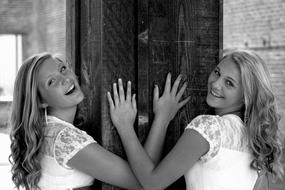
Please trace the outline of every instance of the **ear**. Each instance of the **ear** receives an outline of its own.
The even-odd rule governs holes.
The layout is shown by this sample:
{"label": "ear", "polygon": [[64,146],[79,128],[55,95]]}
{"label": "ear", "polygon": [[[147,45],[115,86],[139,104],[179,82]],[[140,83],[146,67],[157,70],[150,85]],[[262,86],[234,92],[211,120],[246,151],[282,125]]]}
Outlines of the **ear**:
{"label": "ear", "polygon": [[47,108],[48,106],[49,105],[45,103],[41,103],[40,106],[40,108]]}

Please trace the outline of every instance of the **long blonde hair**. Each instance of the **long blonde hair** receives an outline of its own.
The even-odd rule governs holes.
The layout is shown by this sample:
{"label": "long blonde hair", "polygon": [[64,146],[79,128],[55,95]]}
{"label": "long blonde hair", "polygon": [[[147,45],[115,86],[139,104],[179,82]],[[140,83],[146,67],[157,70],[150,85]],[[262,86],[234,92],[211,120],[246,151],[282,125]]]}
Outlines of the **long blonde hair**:
{"label": "long blonde hair", "polygon": [[39,189],[38,183],[41,176],[40,155],[40,150],[43,140],[43,133],[45,122],[44,110],[41,107],[41,100],[38,88],[37,75],[40,65],[46,60],[52,57],[52,55],[48,53],[41,53],[33,56],[25,60],[19,71],[18,71],[14,86],[11,120],[11,131],[10,135],[11,141],[11,154],[9,159],[12,164],[12,179],[18,189],[21,186],[28,190],[31,189]]}
{"label": "long blonde hair", "polygon": [[280,119],[277,109],[277,107],[270,80],[270,74],[264,61],[254,52],[247,50],[232,50],[225,55],[225,57],[230,57],[238,66],[240,70],[242,83],[244,94],[245,107],[244,114],[244,121],[247,128],[249,139],[249,144],[254,156],[251,166],[256,169],[260,170],[261,169],[273,175],[273,179],[280,178],[282,176],[283,172],[282,166],[280,162],[282,152],[281,151],[282,149],[279,134],[279,130],[278,126]]}

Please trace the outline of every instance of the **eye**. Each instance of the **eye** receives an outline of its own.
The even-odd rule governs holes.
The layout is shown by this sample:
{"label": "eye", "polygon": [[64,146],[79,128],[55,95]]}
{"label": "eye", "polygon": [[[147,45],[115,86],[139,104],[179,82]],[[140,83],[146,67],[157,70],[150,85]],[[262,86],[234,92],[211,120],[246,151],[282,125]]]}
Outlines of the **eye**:
{"label": "eye", "polygon": [[226,85],[228,86],[232,86],[230,87],[234,86],[232,82],[230,80],[226,80]]}
{"label": "eye", "polygon": [[54,85],[55,79],[50,79],[48,82],[48,86],[51,86],[53,83]]}
{"label": "eye", "polygon": [[60,72],[63,73],[67,68],[64,64],[60,69]]}
{"label": "eye", "polygon": [[220,72],[218,70],[214,70],[215,75],[220,76]]}

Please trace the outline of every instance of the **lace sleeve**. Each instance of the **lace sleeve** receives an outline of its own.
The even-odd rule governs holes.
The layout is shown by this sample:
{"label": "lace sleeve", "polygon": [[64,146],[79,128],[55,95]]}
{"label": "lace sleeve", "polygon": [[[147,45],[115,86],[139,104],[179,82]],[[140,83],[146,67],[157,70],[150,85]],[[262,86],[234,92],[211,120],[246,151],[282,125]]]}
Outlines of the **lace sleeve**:
{"label": "lace sleeve", "polygon": [[242,120],[239,117],[232,114],[230,114],[222,116],[221,121],[221,125],[223,129],[223,133],[221,141],[221,145],[222,147],[242,152],[250,152],[250,148],[249,145],[247,132]]}
{"label": "lace sleeve", "polygon": [[196,131],[203,136],[209,144],[209,151],[199,159],[205,162],[217,155],[221,145],[221,136],[220,125],[216,117],[217,116],[205,115],[200,115],[192,120],[191,123],[184,129],[192,129]]}
{"label": "lace sleeve", "polygon": [[84,131],[81,130],[74,127],[67,127],[60,131],[55,140],[54,147],[54,157],[58,164],[66,168],[71,168],[65,164],[79,151],[91,143],[96,142],[95,140]]}

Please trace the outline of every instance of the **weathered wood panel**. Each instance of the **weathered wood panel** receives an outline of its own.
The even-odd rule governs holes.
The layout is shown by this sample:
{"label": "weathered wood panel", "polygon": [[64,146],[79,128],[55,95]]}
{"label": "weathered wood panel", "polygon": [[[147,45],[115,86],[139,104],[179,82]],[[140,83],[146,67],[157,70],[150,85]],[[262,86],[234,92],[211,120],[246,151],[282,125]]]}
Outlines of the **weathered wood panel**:
{"label": "weathered wood panel", "polygon": [[[184,81],[188,81],[188,86],[185,97],[191,95],[191,100],[178,114],[176,118],[171,123],[168,130],[164,151],[164,156],[171,149],[187,125],[196,115],[210,111],[205,102],[207,77],[211,70],[218,63],[219,51],[222,44],[219,40],[219,19],[221,15],[219,7],[221,5],[219,0],[202,1],[188,0],[150,0],[84,0],[80,1],[72,0],[67,2],[67,55],[75,69],[86,97],[80,108],[79,114],[85,121],[82,127],[107,149],[125,158],[124,151],[117,133],[110,120],[106,92],[112,90],[112,83],[121,77],[124,81],[131,80],[133,84],[133,91],[137,93],[138,111],[138,122],[136,128],[139,139],[143,143],[148,133],[150,125],[153,119],[152,106],[152,97],[154,84],[158,84],[162,93],[167,72],[172,72],[173,80],[181,72],[184,76]],[[168,188],[169,189],[186,189],[183,179]],[[119,189],[103,183],[102,189]]]}
{"label": "weathered wood panel", "polygon": [[[206,87],[208,75],[212,69],[218,62],[220,45],[219,38],[219,19],[220,15],[219,8],[220,5],[218,0],[205,1],[177,0],[178,1],[164,0],[154,0],[152,1],[144,1],[139,3],[138,32],[139,32],[138,49],[138,75],[144,79],[138,90],[141,102],[148,102],[148,106],[141,105],[139,128],[141,132],[140,135],[146,136],[149,127],[153,118],[152,111],[152,100],[153,84],[155,83],[159,85],[161,92],[164,86],[165,78],[168,72],[172,72],[173,80],[180,73],[184,75],[184,80],[189,82],[185,97],[190,95],[192,100],[180,111],[175,119],[170,124],[167,134],[164,151],[165,156],[176,142],[183,132],[186,125],[198,114],[205,113],[210,111],[205,102],[205,98],[207,91]],[[186,189],[182,178],[167,189]],[[148,92],[148,96],[144,95]]]}
{"label": "weathered wood panel", "polygon": [[[135,91],[136,85],[135,77],[134,44],[134,1],[124,0],[120,1],[112,0],[84,0],[80,1],[75,0],[71,1],[67,1],[67,56],[74,68],[76,73],[79,77],[82,89],[85,95],[83,103],[79,106],[78,117],[83,119],[84,123],[81,127],[91,135],[103,146],[107,149],[125,158],[123,149],[118,135],[110,120],[108,103],[106,97],[107,91],[112,91],[112,83],[117,81],[118,78],[122,78],[124,82],[130,79],[133,83],[133,91]],[[98,189],[99,185],[102,189],[119,189],[110,185],[96,182],[94,189]]]}
{"label": "weathered wood panel", "polygon": [[[125,85],[127,80],[132,81],[132,89],[135,93],[136,86],[136,82],[135,78],[136,74],[135,68],[134,45],[135,36],[134,31],[134,7],[135,1],[129,0],[104,0],[102,6],[102,15],[103,25],[102,36],[103,34],[102,43],[102,57],[101,57],[104,67],[102,74],[103,83],[102,83],[103,93],[101,99],[103,107],[101,115],[103,116],[102,121],[102,145],[109,150],[125,158],[124,151],[119,137],[115,129],[112,125],[109,118],[109,112],[106,98],[106,90],[112,91],[112,82],[117,82],[118,78],[122,78]],[[120,189],[107,184],[103,184],[102,189],[106,190],[109,189]]]}

